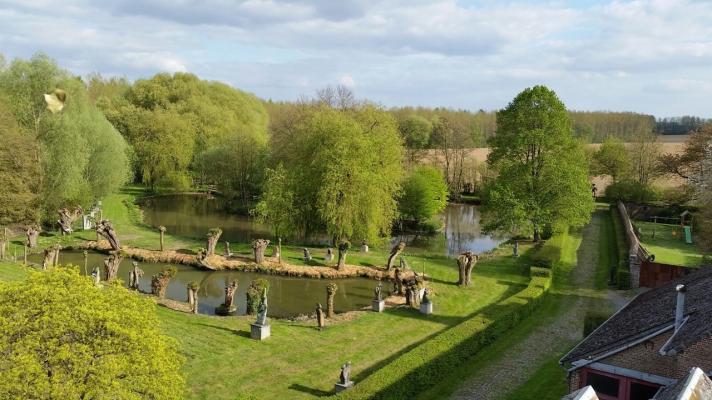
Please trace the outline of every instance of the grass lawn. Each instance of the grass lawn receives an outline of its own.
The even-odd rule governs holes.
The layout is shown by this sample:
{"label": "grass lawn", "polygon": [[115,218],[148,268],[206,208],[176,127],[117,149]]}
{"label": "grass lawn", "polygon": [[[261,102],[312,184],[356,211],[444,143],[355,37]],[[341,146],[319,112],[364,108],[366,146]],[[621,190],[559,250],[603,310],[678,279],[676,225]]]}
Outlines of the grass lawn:
{"label": "grass lawn", "polygon": [[[673,225],[639,221],[635,221],[634,224],[640,230],[641,234],[640,238],[643,245],[648,252],[655,255],[655,262],[666,264],[690,267],[697,267],[701,265],[703,254],[695,244],[686,244],[683,229],[678,225]],[[693,233],[693,243],[694,241],[694,231]]]}
{"label": "grass lawn", "polygon": [[[272,320],[272,337],[262,343],[249,338],[251,317],[221,317],[185,314],[157,306],[164,332],[178,340],[186,362],[183,368],[188,384],[186,399],[234,399],[240,395],[268,398],[301,399],[329,394],[338,378],[340,365],[347,361],[353,361],[353,376],[357,382],[391,360],[441,331],[457,324],[525,287],[529,280],[528,253],[532,251],[529,245],[521,245],[520,250],[525,256],[516,259],[511,256],[511,247],[504,246],[478,263],[474,271],[473,285],[466,289],[455,285],[458,275],[455,260],[423,253],[412,254],[407,258],[412,268],[428,273],[435,314],[427,317],[412,309],[392,308],[381,314],[369,312],[355,312],[339,316],[323,331],[315,330],[315,321],[295,322],[284,320]],[[146,248],[158,248],[159,233],[142,223],[139,209],[133,205],[136,196],[143,192],[139,189],[131,188],[104,200],[104,217],[112,220],[123,244]],[[67,245],[95,238],[95,232],[78,232],[69,237],[61,237],[54,233],[44,233],[39,242],[40,249],[57,242]],[[347,262],[354,264],[383,266],[388,252],[377,248],[369,253],[350,252]],[[166,234],[166,248],[195,250],[204,246],[204,242]],[[12,263],[0,263],[0,280],[19,280],[26,274],[26,268]],[[283,246],[283,256],[289,263],[304,264],[300,246]],[[235,243],[232,249],[247,254],[251,252],[249,245]],[[497,319],[498,310],[487,312],[487,318]],[[13,241],[20,247],[24,238],[17,237]],[[316,255],[314,263],[318,264],[324,259]]]}

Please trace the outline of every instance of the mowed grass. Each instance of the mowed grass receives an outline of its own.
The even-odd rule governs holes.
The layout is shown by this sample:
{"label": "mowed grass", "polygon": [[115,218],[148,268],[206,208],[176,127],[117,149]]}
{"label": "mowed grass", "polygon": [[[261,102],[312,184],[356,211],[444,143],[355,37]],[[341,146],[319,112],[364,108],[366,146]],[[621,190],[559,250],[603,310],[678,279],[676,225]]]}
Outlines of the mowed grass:
{"label": "mowed grass", "polygon": [[[666,264],[690,267],[699,267],[702,263],[703,254],[696,245],[686,243],[683,228],[678,225],[664,224],[639,221],[633,222],[641,232],[641,242],[648,252],[655,255],[655,262]],[[693,231],[693,243],[695,240]]]}
{"label": "mowed grass", "polygon": [[[353,363],[353,377],[358,381],[396,357],[445,329],[451,327],[476,314],[488,306],[512,295],[525,287],[529,280],[528,245],[519,246],[524,257],[514,258],[510,246],[505,245],[480,261],[475,267],[472,287],[462,288],[456,285],[458,274],[455,260],[425,253],[406,254],[410,267],[427,273],[435,314],[427,317],[415,310],[402,307],[390,308],[380,314],[364,311],[338,316],[322,332],[316,329],[314,320],[296,322],[285,320],[272,320],[272,337],[261,343],[248,338],[253,317],[221,317],[185,314],[157,306],[162,330],[180,342],[180,352],[187,358],[183,369],[188,385],[185,397],[189,399],[234,399],[242,395],[259,399],[285,398],[292,399],[312,398],[332,393],[334,383],[338,380],[340,367],[346,360]],[[139,209],[134,204],[135,198],[143,193],[141,188],[131,188],[103,200],[104,218],[111,219],[123,244],[135,247],[157,249],[159,240],[158,230],[143,224]],[[95,239],[95,233],[78,231],[70,237],[63,237],[51,232],[41,235],[39,249],[58,242],[66,246]],[[350,252],[347,261],[351,264],[384,266],[389,249],[375,247],[370,253]],[[166,248],[194,251],[205,246],[205,242],[166,234]],[[13,263],[1,263],[0,280],[21,280],[27,273],[27,268]],[[284,245],[283,260],[295,264],[303,264],[301,246]],[[252,254],[248,243],[235,243],[232,250],[245,254]],[[324,265],[322,250],[316,249],[311,265]],[[20,246],[24,238],[18,237],[13,240]],[[391,286],[385,283],[386,292]]]}

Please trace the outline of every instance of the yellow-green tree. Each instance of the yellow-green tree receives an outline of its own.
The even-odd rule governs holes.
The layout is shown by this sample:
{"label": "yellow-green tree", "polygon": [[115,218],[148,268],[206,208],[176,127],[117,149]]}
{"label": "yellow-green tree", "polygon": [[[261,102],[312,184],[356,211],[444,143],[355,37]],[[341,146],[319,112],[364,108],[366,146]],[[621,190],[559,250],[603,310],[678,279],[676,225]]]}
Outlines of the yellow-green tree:
{"label": "yellow-green tree", "polygon": [[440,170],[430,166],[420,166],[411,172],[409,176],[403,184],[402,194],[399,200],[399,209],[402,217],[420,223],[432,217],[443,210],[447,204],[448,194],[448,188],[443,175]]}
{"label": "yellow-green tree", "polygon": [[105,398],[138,399],[175,399],[183,396],[184,380],[179,371],[183,359],[176,350],[176,341],[160,333],[154,302],[117,284],[97,288],[88,277],[82,276],[72,267],[59,267],[47,272],[34,272],[24,281],[0,284],[0,352],[4,355],[0,360],[0,398],[53,398],[62,399]]}

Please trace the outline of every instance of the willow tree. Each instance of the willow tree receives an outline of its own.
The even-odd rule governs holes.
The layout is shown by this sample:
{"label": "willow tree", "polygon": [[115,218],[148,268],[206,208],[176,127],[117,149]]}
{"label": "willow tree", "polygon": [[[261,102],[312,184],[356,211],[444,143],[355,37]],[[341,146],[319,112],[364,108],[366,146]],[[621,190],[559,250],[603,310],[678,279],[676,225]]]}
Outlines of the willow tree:
{"label": "willow tree", "polygon": [[366,240],[373,243],[381,236],[389,234],[393,220],[396,215],[396,197],[400,187],[402,172],[402,144],[393,117],[383,110],[371,105],[362,105],[349,109],[335,109],[321,104],[306,109],[290,128],[291,135],[274,144],[276,155],[289,174],[290,188],[294,195],[293,209],[297,216],[295,220],[297,227],[307,235],[317,227],[325,229],[335,243],[345,240]]}
{"label": "willow tree", "polygon": [[485,208],[487,219],[486,229],[531,232],[535,240],[539,240],[544,226],[581,225],[589,221],[593,205],[588,178],[588,163],[581,144],[573,137],[571,122],[565,107],[554,92],[543,86],[537,86],[523,90],[505,109],[497,113],[497,134],[489,140],[491,151],[488,157],[488,162],[498,175],[487,184],[485,198]]}
{"label": "willow tree", "polygon": [[[42,212],[45,220],[53,220],[57,209],[69,204],[87,204],[94,200],[114,192],[125,183],[128,176],[128,148],[126,142],[89,99],[84,83],[63,70],[46,56],[37,55],[28,60],[15,60],[6,68],[0,70],[0,95],[6,99],[18,124],[28,132],[25,139],[29,143],[35,141],[40,149],[32,154],[35,162],[43,171],[34,178]],[[66,92],[67,100],[61,112],[49,112],[43,96],[59,89]]]}

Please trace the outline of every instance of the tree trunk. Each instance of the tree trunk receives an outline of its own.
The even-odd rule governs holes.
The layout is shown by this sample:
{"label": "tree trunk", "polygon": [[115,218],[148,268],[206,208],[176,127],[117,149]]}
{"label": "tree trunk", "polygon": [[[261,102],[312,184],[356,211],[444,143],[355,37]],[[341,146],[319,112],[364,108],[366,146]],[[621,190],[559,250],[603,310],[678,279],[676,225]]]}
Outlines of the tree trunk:
{"label": "tree trunk", "polygon": [[107,240],[114,251],[120,251],[121,247],[118,237],[109,220],[101,220],[96,229],[98,234],[102,236]]}
{"label": "tree trunk", "polygon": [[73,231],[72,225],[79,216],[83,214],[83,210],[80,206],[76,206],[74,211],[70,212],[67,208],[63,208],[58,211],[60,218],[58,221],[62,235],[71,234]]}
{"label": "tree trunk", "polygon": [[27,243],[28,247],[33,248],[37,247],[37,240],[40,232],[40,228],[37,226],[29,226],[26,231],[27,239]]}
{"label": "tree trunk", "polygon": [[334,314],[334,300],[335,294],[338,288],[338,287],[335,283],[331,283],[327,285],[327,318],[333,318]]}
{"label": "tree trunk", "polygon": [[3,238],[4,239],[0,239],[0,260],[5,259],[6,247],[7,241]]}
{"label": "tree trunk", "polygon": [[143,276],[144,275],[144,271],[142,269],[138,268],[138,263],[134,261],[133,264],[133,268],[130,274],[129,287],[130,289],[139,290],[139,278]]}
{"label": "tree trunk", "polygon": [[104,260],[105,276],[105,280],[108,282],[112,281],[117,278],[119,266],[123,259],[119,252],[114,251]]}
{"label": "tree trunk", "polygon": [[535,226],[534,229],[533,236],[533,240],[535,243],[540,241],[541,239],[539,228]]}
{"label": "tree trunk", "polygon": [[43,270],[47,270],[49,267],[56,266],[58,263],[59,257],[59,253],[62,247],[58,244],[56,244],[44,250]]}
{"label": "tree trunk", "polygon": [[188,285],[187,290],[189,304],[191,313],[196,314],[198,314],[198,296],[197,289],[196,289],[190,285]]}
{"label": "tree trunk", "polygon": [[262,239],[256,239],[258,240],[253,240],[252,245],[253,252],[255,261],[258,264],[262,264],[264,261],[264,253],[270,242],[270,240]]}
{"label": "tree trunk", "polygon": [[459,276],[457,284],[459,285],[463,285],[465,281],[465,271],[467,267],[467,258],[464,254],[459,256],[457,260],[458,266]]}
{"label": "tree trunk", "polygon": [[458,262],[459,276],[458,285],[464,285],[469,286],[471,282],[471,272],[477,260],[478,256],[473,253],[468,251],[469,252],[462,253],[458,258]]}
{"label": "tree trunk", "polygon": [[404,250],[406,246],[405,242],[402,241],[393,247],[388,258],[386,269],[389,270],[391,269],[393,264],[393,260]]}
{"label": "tree trunk", "polygon": [[282,262],[281,254],[282,256],[281,247],[281,238],[278,238],[278,245],[277,249],[278,255],[278,263],[281,264]]}
{"label": "tree trunk", "polygon": [[225,250],[225,257],[228,258],[232,256],[232,253],[230,249],[230,243],[227,241],[224,242]]}
{"label": "tree trunk", "polygon": [[395,284],[396,292],[399,295],[403,295],[403,286],[401,270],[397,268],[396,267],[394,276],[395,280]]}
{"label": "tree trunk", "polygon": [[207,235],[207,252],[206,256],[211,256],[215,254],[215,249],[221,235],[223,231],[219,228],[212,228]]}
{"label": "tree trunk", "polygon": [[473,255],[470,261],[467,265],[465,277],[465,285],[470,287],[471,283],[471,274],[474,267],[478,260],[478,256],[477,255]]}
{"label": "tree trunk", "polygon": [[350,243],[347,241],[342,241],[338,246],[338,252],[339,250],[338,259],[337,270],[341,271],[345,269],[347,253],[350,247]]}

